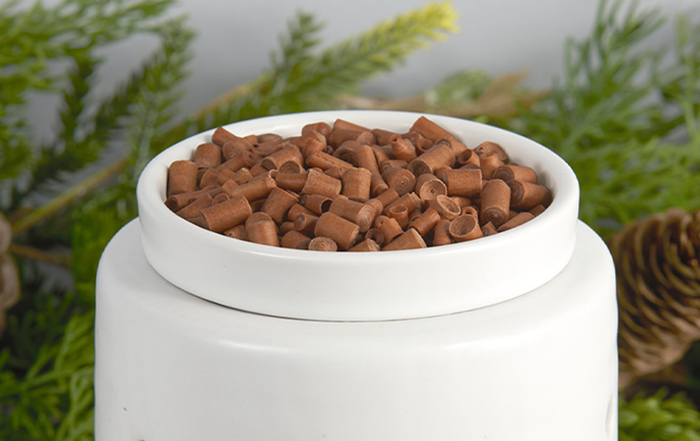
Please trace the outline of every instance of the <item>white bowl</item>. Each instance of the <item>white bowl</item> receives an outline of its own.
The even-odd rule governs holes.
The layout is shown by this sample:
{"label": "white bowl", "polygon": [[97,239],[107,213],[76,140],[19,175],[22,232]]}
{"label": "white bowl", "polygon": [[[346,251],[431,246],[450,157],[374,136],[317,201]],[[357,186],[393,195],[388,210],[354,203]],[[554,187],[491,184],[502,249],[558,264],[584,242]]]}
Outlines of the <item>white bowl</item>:
{"label": "white bowl", "polygon": [[[465,120],[434,115],[425,116],[454,134],[471,148],[484,141],[495,141],[505,148],[512,161],[535,168],[541,180],[553,192],[553,201],[546,211],[531,221],[512,230],[468,242],[424,249],[373,253],[319,252],[279,248],[237,240],[198,227],[172,213],[165,205],[168,166],[175,160],[192,158],[197,145],[210,141],[213,129],[188,138],[163,151],[148,164],[139,179],[137,194],[144,252],[150,265],[165,279],[187,292],[219,304],[255,313],[291,318],[342,321],[367,321],[417,318],[460,312],[492,305],[524,294],[548,282],[568,264],[574,248],[579,196],[578,182],[571,168],[556,154],[532,140],[501,129]],[[389,111],[329,111],[273,116],[223,126],[238,136],[273,132],[285,136],[298,135],[305,124],[321,121],[331,123],[339,118],[364,126],[405,132],[421,114]]]}

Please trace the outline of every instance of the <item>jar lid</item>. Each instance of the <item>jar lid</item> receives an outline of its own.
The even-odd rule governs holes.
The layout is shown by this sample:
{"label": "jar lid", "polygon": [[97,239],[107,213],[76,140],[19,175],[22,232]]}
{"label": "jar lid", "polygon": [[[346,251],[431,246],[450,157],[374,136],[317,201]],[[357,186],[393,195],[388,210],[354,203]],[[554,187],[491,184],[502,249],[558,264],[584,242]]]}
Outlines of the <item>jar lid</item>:
{"label": "jar lid", "polygon": [[[389,252],[335,253],[279,248],[238,240],[203,229],[175,215],[165,205],[168,168],[173,161],[192,158],[197,145],[210,141],[213,130],[190,137],[163,151],[146,166],[138,182],[137,193],[143,249],[149,263],[164,279],[187,292],[219,304],[256,313],[298,319],[353,321],[405,319],[441,315],[485,307],[517,297],[541,286],[553,278],[567,265],[573,252],[579,199],[579,187],[575,175],[567,163],[550,150],[522,136],[487,125],[450,117],[425,115],[452,133],[471,149],[485,140],[502,144],[512,161],[534,168],[541,182],[552,190],[553,202],[544,212],[531,221],[511,230],[472,241],[442,246]],[[297,137],[304,125],[321,121],[332,123],[339,118],[364,126],[405,133],[421,114],[389,111],[350,111],[302,113],[262,118],[223,126],[238,136],[266,133]]]}

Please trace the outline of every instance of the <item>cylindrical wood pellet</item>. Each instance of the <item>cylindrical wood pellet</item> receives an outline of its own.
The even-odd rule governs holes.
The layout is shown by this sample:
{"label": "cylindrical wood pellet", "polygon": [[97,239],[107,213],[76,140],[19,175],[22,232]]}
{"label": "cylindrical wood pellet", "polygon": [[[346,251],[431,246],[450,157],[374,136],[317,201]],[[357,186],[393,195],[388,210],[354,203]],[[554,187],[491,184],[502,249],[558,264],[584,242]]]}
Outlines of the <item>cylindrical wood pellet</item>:
{"label": "cylindrical wood pellet", "polygon": [[314,123],[308,124],[301,129],[302,136],[311,131],[315,131],[326,137],[330,136],[332,129],[328,123],[324,122],[318,122]]}
{"label": "cylindrical wood pellet", "polygon": [[479,238],[483,236],[477,218],[469,215],[461,215],[453,220],[450,225],[449,230],[450,236],[457,242],[463,242]]}
{"label": "cylindrical wood pellet", "polygon": [[245,221],[252,213],[252,209],[247,199],[242,196],[230,197],[228,201],[202,209],[201,214],[205,217],[206,224],[211,231],[218,232],[222,232],[231,228]]}
{"label": "cylindrical wood pellet", "polygon": [[236,187],[227,192],[231,197],[241,195],[249,201],[253,201],[267,197],[270,192],[276,187],[276,183],[274,179],[270,178],[268,175],[260,179],[254,179],[247,183]]}
{"label": "cylindrical wood pellet", "polygon": [[371,206],[355,201],[350,200],[344,196],[340,196],[331,202],[329,211],[355,224],[359,227],[360,232],[365,232],[371,227],[375,217],[375,213]]}
{"label": "cylindrical wood pellet", "polygon": [[203,143],[196,148],[195,153],[194,161],[199,168],[211,168],[218,167],[222,162],[222,151],[220,147],[212,143]]}
{"label": "cylindrical wood pellet", "polygon": [[341,181],[316,170],[317,169],[311,169],[307,175],[306,183],[305,184],[301,191],[302,194],[318,194],[333,198],[339,195],[342,187],[342,183]]}
{"label": "cylindrical wood pellet", "polygon": [[298,231],[302,232],[306,234],[311,234],[315,231],[315,227],[319,218],[319,217],[314,214],[303,213],[295,214],[293,222],[294,222],[294,229]]}
{"label": "cylindrical wood pellet", "polygon": [[366,239],[364,240],[348,250],[352,252],[365,252],[380,251],[381,247],[372,239]]}
{"label": "cylindrical wood pellet", "polygon": [[433,230],[433,235],[432,246],[438,246],[447,245],[453,243],[453,241],[449,233],[449,230],[451,222],[445,219],[441,219],[435,226]]}
{"label": "cylindrical wood pellet", "polygon": [[303,200],[303,205],[308,209],[314,213],[319,216],[325,212],[329,211],[334,200],[324,195],[316,194],[312,194],[310,195],[304,195]]}
{"label": "cylindrical wood pellet", "polygon": [[280,245],[285,248],[298,249],[308,249],[309,243],[312,239],[298,231],[294,230],[290,230],[283,235],[280,242]]}
{"label": "cylindrical wood pellet", "polygon": [[187,219],[192,218],[200,214],[201,210],[210,206],[214,197],[205,192],[197,197],[196,199],[176,212],[177,215],[183,218]]}
{"label": "cylindrical wood pellet", "polygon": [[229,237],[241,240],[249,241],[248,236],[244,224],[239,224],[224,231],[223,234]]}
{"label": "cylindrical wood pellet", "polygon": [[409,162],[413,160],[417,157],[416,147],[407,139],[401,138],[397,135],[391,142],[391,147],[392,153],[394,158],[402,160]]}
{"label": "cylindrical wood pellet", "polygon": [[379,229],[375,227],[368,230],[365,234],[365,239],[371,239],[381,247],[385,242],[385,238],[383,234]]}
{"label": "cylindrical wood pellet", "polygon": [[391,188],[395,189],[399,195],[403,195],[413,191],[415,189],[416,177],[409,170],[402,168],[387,168],[382,175],[385,181],[389,186]]}
{"label": "cylindrical wood pellet", "polygon": [[450,147],[445,144],[440,144],[433,147],[409,163],[408,169],[416,176],[426,173],[434,174],[436,169],[442,166],[447,166],[452,167],[455,162],[455,157]]}
{"label": "cylindrical wood pellet", "polygon": [[357,162],[359,166],[368,170],[371,172],[371,194],[375,197],[389,189],[389,187],[382,177],[374,154],[371,147],[364,145],[356,151]]}
{"label": "cylindrical wood pellet", "polygon": [[344,171],[341,179],[343,185],[342,190],[342,194],[352,200],[363,202],[369,200],[371,188],[371,173],[368,169],[354,167]]}
{"label": "cylindrical wood pellet", "polygon": [[279,241],[277,227],[275,223],[268,214],[261,212],[257,212],[250,215],[245,222],[245,226],[250,242],[272,246],[279,247]]}
{"label": "cylindrical wood pellet", "polygon": [[375,219],[374,226],[381,232],[384,237],[384,243],[389,243],[396,237],[403,233],[403,230],[396,219],[391,218],[387,216],[381,215]]}
{"label": "cylindrical wood pellet", "polygon": [[521,225],[535,218],[535,216],[528,212],[521,212],[516,215],[505,223],[499,227],[497,231],[500,232],[506,231]]}
{"label": "cylindrical wood pellet", "polygon": [[224,145],[227,140],[237,137],[225,129],[219,126],[212,135],[212,142],[220,147]]}
{"label": "cylindrical wood pellet", "polygon": [[488,222],[481,228],[482,234],[484,237],[489,236],[496,234],[497,234],[497,231],[493,224],[494,223]]}
{"label": "cylindrical wood pellet", "polygon": [[508,162],[508,156],[504,149],[497,143],[491,141],[487,141],[478,145],[474,150],[480,157],[489,154],[496,154],[502,162]]}
{"label": "cylindrical wood pellet", "polygon": [[285,190],[278,188],[273,188],[266,199],[261,209],[262,212],[267,213],[277,224],[282,223],[288,211],[294,204],[298,202],[299,198],[296,194],[291,193]]}
{"label": "cylindrical wood pellet", "polygon": [[503,161],[494,153],[485,154],[480,157],[480,166],[484,180],[489,180],[494,177],[495,171],[503,165]]}
{"label": "cylindrical wood pellet", "polygon": [[414,228],[424,238],[437,224],[441,219],[440,215],[432,208],[428,208],[419,216],[409,223],[409,228]]}
{"label": "cylindrical wood pellet", "polygon": [[312,251],[326,251],[333,252],[338,251],[338,244],[332,239],[328,237],[318,236],[310,240],[308,245],[308,249]]}
{"label": "cylindrical wood pellet", "polygon": [[418,232],[414,229],[410,229],[383,247],[383,251],[395,251],[413,249],[426,248],[427,246],[425,242]]}
{"label": "cylindrical wood pellet", "polygon": [[272,154],[262,159],[261,164],[265,169],[269,170],[276,169],[287,161],[294,161],[301,165],[305,162],[302,154],[298,148],[294,146],[289,146]]}
{"label": "cylindrical wood pellet", "polygon": [[507,183],[511,191],[511,206],[519,210],[529,210],[538,205],[548,206],[551,203],[552,197],[550,190],[544,186],[527,182],[514,180]]}
{"label": "cylindrical wood pellet", "polygon": [[461,214],[461,209],[457,203],[447,196],[440,195],[434,200],[430,201],[430,207],[434,209],[440,216],[442,218],[449,220],[455,219],[457,217]]}
{"label": "cylindrical wood pellet", "polygon": [[494,178],[500,179],[506,182],[513,180],[523,181],[524,182],[537,183],[537,174],[532,168],[510,164],[505,164],[497,169],[494,174]]}
{"label": "cylindrical wood pellet", "polygon": [[408,221],[408,210],[406,206],[402,204],[394,204],[389,208],[387,213],[388,217],[395,219],[403,230],[408,226],[409,219]]}
{"label": "cylindrical wood pellet", "polygon": [[482,190],[481,199],[480,219],[482,224],[490,222],[497,228],[501,226],[507,220],[510,206],[510,188],[506,183],[498,179],[494,179],[487,182]]}
{"label": "cylindrical wood pellet", "polygon": [[197,164],[191,161],[179,160],[174,162],[169,166],[168,181],[168,188],[167,195],[169,196],[183,193],[192,192],[197,190],[197,174],[198,168]]}
{"label": "cylindrical wood pellet", "polygon": [[316,224],[314,231],[314,236],[323,236],[328,237],[334,240],[342,250],[346,250],[352,247],[358,238],[360,231],[359,226],[331,212],[326,212],[321,216]]}
{"label": "cylindrical wood pellet", "polygon": [[298,173],[294,174],[290,173],[278,173],[275,177],[275,181],[277,186],[286,190],[296,192],[300,192],[305,186],[308,174],[306,173]]}
{"label": "cylindrical wood pellet", "polygon": [[475,197],[481,193],[481,188],[482,174],[480,169],[455,169],[446,171],[446,177],[447,195],[452,196]]}

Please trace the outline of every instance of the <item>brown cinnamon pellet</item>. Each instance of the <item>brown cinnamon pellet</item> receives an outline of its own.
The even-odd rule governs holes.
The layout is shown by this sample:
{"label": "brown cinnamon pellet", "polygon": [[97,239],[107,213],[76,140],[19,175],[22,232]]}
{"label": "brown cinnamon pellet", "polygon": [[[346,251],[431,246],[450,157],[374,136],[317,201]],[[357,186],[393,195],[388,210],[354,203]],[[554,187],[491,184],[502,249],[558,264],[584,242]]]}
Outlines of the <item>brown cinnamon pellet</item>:
{"label": "brown cinnamon pellet", "polygon": [[365,239],[368,240],[372,240],[376,243],[381,247],[385,242],[385,238],[383,234],[379,229],[375,227],[376,228],[370,228],[365,234]]}
{"label": "brown cinnamon pellet", "polygon": [[409,132],[416,132],[429,139],[434,142],[442,138],[455,138],[452,134],[437,124],[422,115],[413,124]]}
{"label": "brown cinnamon pellet", "polygon": [[[244,184],[248,182],[253,179],[253,176],[249,169],[245,167],[238,169],[234,174],[232,178],[237,184]],[[219,173],[220,176],[229,170],[221,170]]]}
{"label": "brown cinnamon pellet", "polygon": [[308,174],[305,184],[301,191],[302,194],[318,194],[333,198],[340,194],[342,183],[340,180],[336,179],[314,169],[311,169]]}
{"label": "brown cinnamon pellet", "polygon": [[480,169],[451,169],[446,172],[446,178],[447,194],[450,196],[458,196],[471,197],[478,196],[481,192],[481,188],[482,174]]}
{"label": "brown cinnamon pellet", "polygon": [[427,174],[421,174],[416,180],[416,186],[415,191],[424,203],[435,199],[439,195],[447,195],[447,185],[433,174],[425,173]]}
{"label": "brown cinnamon pellet", "polygon": [[375,211],[369,206],[359,202],[350,200],[344,196],[340,196],[331,202],[329,211],[357,225],[360,232],[365,232],[371,227],[375,217]]}
{"label": "brown cinnamon pellet", "polygon": [[535,216],[535,217],[545,211],[545,207],[543,205],[539,204],[540,205],[537,205],[528,211]]}
{"label": "brown cinnamon pellet", "polygon": [[[219,185],[218,175],[221,174],[217,170],[213,169],[206,169],[205,173],[204,173],[199,181],[200,188],[212,185]],[[227,172],[231,173],[230,171],[226,170]]]}
{"label": "brown cinnamon pellet", "polygon": [[273,188],[267,197],[261,209],[262,212],[266,213],[278,224],[282,223],[287,213],[292,206],[299,201],[299,197],[285,190],[277,188]]}
{"label": "brown cinnamon pellet", "polygon": [[500,161],[504,162],[508,162],[508,156],[504,149],[497,143],[491,141],[487,141],[478,145],[474,150],[480,157],[485,155],[492,154],[496,154]]}
{"label": "brown cinnamon pellet", "polygon": [[371,183],[371,172],[364,168],[357,168],[353,167],[344,171],[341,178],[342,184],[342,194],[352,200],[363,202],[365,202],[370,199]]}
{"label": "brown cinnamon pellet", "polygon": [[305,195],[303,201],[303,205],[311,211],[319,216],[325,212],[329,211],[334,200],[324,195],[318,194],[312,194],[310,195]]}
{"label": "brown cinnamon pellet", "polygon": [[482,232],[479,226],[479,223],[476,217],[469,215],[461,215],[452,221],[449,228],[449,232],[452,238],[457,242],[462,242],[476,239],[483,236]]}
{"label": "brown cinnamon pellet", "polygon": [[434,146],[430,149],[409,163],[408,167],[411,172],[416,176],[426,173],[434,173],[437,168],[443,166],[447,166],[452,167],[455,162],[455,157],[450,147],[445,144],[440,144]]}
{"label": "brown cinnamon pellet", "polygon": [[377,161],[371,147],[364,145],[356,151],[357,162],[359,166],[370,171],[371,175],[371,195],[376,196],[386,191],[389,187],[381,175]]}
{"label": "brown cinnamon pellet", "polygon": [[402,204],[396,204],[389,207],[387,215],[391,218],[395,219],[403,230],[408,226],[409,219],[408,218],[408,211],[406,206]]}
{"label": "brown cinnamon pellet", "polygon": [[307,180],[308,174],[304,173],[278,173],[275,177],[275,181],[277,186],[286,190],[297,192],[301,192],[305,185]]}
{"label": "brown cinnamon pellet", "polygon": [[488,222],[481,228],[482,234],[484,237],[489,236],[496,234],[497,234],[497,231],[493,224],[494,223]]}
{"label": "brown cinnamon pellet", "polygon": [[407,193],[412,192],[415,188],[416,179],[415,175],[408,170],[403,168],[388,168],[382,175],[385,181],[389,186],[391,188],[395,189],[399,195],[403,195]]}
{"label": "brown cinnamon pellet", "polygon": [[357,150],[363,145],[353,140],[349,140],[340,145],[333,153],[333,156],[350,164],[354,166],[358,166],[357,155]]}
{"label": "brown cinnamon pellet", "polygon": [[319,217],[314,214],[303,213],[299,213],[294,216],[294,228],[295,230],[309,234],[313,233],[316,225],[318,221]]}
{"label": "brown cinnamon pellet", "polygon": [[293,160],[288,160],[278,167],[277,169],[280,174],[305,174],[306,172],[302,164]]}
{"label": "brown cinnamon pellet", "polygon": [[259,163],[250,167],[250,173],[255,177],[266,174],[269,170],[264,167],[260,164]]}
{"label": "brown cinnamon pellet", "polygon": [[433,230],[433,237],[432,246],[438,246],[447,245],[453,243],[453,241],[449,233],[449,230],[451,222],[445,219],[441,219],[435,226]]}
{"label": "brown cinnamon pellet", "polygon": [[499,227],[497,231],[500,232],[506,231],[523,224],[535,218],[535,216],[528,212],[520,212],[512,218],[505,223]]}
{"label": "brown cinnamon pellet", "polygon": [[328,138],[328,144],[335,148],[339,146],[345,141],[352,140],[364,145],[370,145],[375,143],[376,141],[373,135],[368,131],[340,128],[334,126],[333,130]]}
{"label": "brown cinnamon pellet", "polygon": [[308,249],[314,251],[324,251],[333,252],[338,251],[338,244],[332,239],[328,237],[321,236],[317,236],[310,241],[308,245]]}
{"label": "brown cinnamon pellet", "polygon": [[385,206],[384,213],[388,213],[389,209],[396,204],[402,204],[407,208],[407,212],[411,212],[417,209],[421,208],[422,202],[415,194],[411,192],[403,195],[391,203]]}
{"label": "brown cinnamon pellet", "polygon": [[192,218],[199,215],[202,209],[212,206],[211,205],[213,198],[212,196],[205,192],[197,197],[196,199],[176,212],[177,215],[183,218],[187,219]]}
{"label": "brown cinnamon pellet", "polygon": [[437,224],[441,218],[439,214],[433,208],[429,208],[426,210],[416,218],[409,223],[409,228],[415,228],[421,236],[425,237]]}
{"label": "brown cinnamon pellet", "polygon": [[318,220],[315,226],[314,233],[315,236],[323,236],[331,238],[337,243],[339,248],[343,250],[347,250],[353,246],[359,236],[360,230],[359,226],[331,212],[325,212]]}
{"label": "brown cinnamon pellet", "polygon": [[257,154],[254,150],[253,145],[245,139],[237,137],[233,137],[224,144],[221,149],[223,157],[226,160],[230,159],[237,155],[241,153],[249,154],[257,157]]}
{"label": "brown cinnamon pellet", "polygon": [[242,196],[237,196],[229,199],[229,200],[216,205],[212,205],[200,211],[206,222],[207,227],[212,231],[217,232],[222,232],[231,228],[245,221],[252,213],[252,209],[246,198]]}
{"label": "brown cinnamon pellet", "polygon": [[220,147],[224,145],[226,141],[235,137],[232,133],[221,127],[216,129],[212,135],[212,142]]}
{"label": "brown cinnamon pellet", "polygon": [[448,138],[442,138],[437,140],[434,144],[445,144],[449,146],[456,157],[468,150],[465,144],[460,142],[453,137]]}
{"label": "brown cinnamon pellet", "polygon": [[262,159],[261,166],[268,170],[276,169],[287,161],[293,161],[303,165],[304,159],[299,149],[293,146],[289,146],[272,154]]}
{"label": "brown cinnamon pellet", "polygon": [[497,169],[494,174],[493,177],[507,182],[513,180],[523,181],[524,182],[537,183],[537,174],[532,168],[510,164],[505,164]]}
{"label": "brown cinnamon pellet", "polygon": [[467,149],[458,155],[456,161],[457,163],[463,166],[468,165],[473,165],[480,169],[480,159],[478,155],[471,149]]}
{"label": "brown cinnamon pellet", "polygon": [[243,195],[248,201],[253,201],[267,197],[270,192],[276,187],[276,181],[267,175],[261,179],[254,179],[245,184],[240,185],[226,192],[231,196]]}
{"label": "brown cinnamon pellet", "polygon": [[226,201],[230,199],[230,197],[225,193],[220,193],[214,197],[211,202],[212,206]]}
{"label": "brown cinnamon pellet", "polygon": [[298,249],[308,249],[311,238],[295,230],[292,230],[285,233],[282,237],[280,241],[280,245],[285,248]]}
{"label": "brown cinnamon pellet", "polygon": [[296,231],[294,227],[294,222],[287,220],[288,221],[283,221],[279,226],[278,231],[280,236],[283,236],[290,231],[294,230]]}
{"label": "brown cinnamon pellet", "polygon": [[220,147],[212,143],[203,143],[196,148],[195,153],[194,161],[199,168],[211,168],[218,167],[222,162],[222,152]]}
{"label": "brown cinnamon pellet", "polygon": [[403,230],[396,219],[392,218],[383,215],[379,215],[375,220],[374,224],[377,229],[381,232],[384,238],[384,243],[390,243],[394,238],[403,233]]}
{"label": "brown cinnamon pellet", "polygon": [[503,161],[499,158],[497,154],[493,153],[488,153],[490,154],[485,154],[480,157],[480,166],[482,173],[484,179],[489,180],[494,178],[495,171],[503,165]]}
{"label": "brown cinnamon pellet", "polygon": [[224,231],[223,234],[229,237],[241,240],[249,241],[248,236],[244,224],[240,224]]}
{"label": "brown cinnamon pellet", "polygon": [[353,168],[352,164],[345,161],[336,157],[323,152],[315,152],[306,158],[306,164],[310,167],[317,167],[323,170],[327,170],[333,167],[337,167],[344,171]]}
{"label": "brown cinnamon pellet", "polygon": [[391,187],[384,192],[373,198],[378,201],[382,204],[382,210],[399,199],[401,197],[396,190]]}
{"label": "brown cinnamon pellet", "polygon": [[431,148],[434,144],[434,142],[417,132],[413,131],[408,132],[401,137],[413,142],[412,143],[416,149],[417,154],[419,155],[425,152]]}
{"label": "brown cinnamon pellet", "polygon": [[326,150],[326,137],[318,132],[312,131],[306,133],[294,142],[299,147],[304,158],[308,157],[314,153],[318,152],[322,152]]}
{"label": "brown cinnamon pellet", "polygon": [[299,214],[305,214],[313,216],[315,216],[315,214],[308,209],[298,203],[293,205],[290,209],[287,214],[287,218],[291,221],[294,222],[296,218]]}
{"label": "brown cinnamon pellet", "polygon": [[333,125],[333,129],[344,129],[349,130],[366,131],[370,130],[366,127],[362,126],[339,118],[335,120]]}
{"label": "brown cinnamon pellet", "polygon": [[354,252],[367,252],[380,251],[381,249],[379,245],[375,241],[371,239],[366,239],[364,240],[348,250]]}
{"label": "brown cinnamon pellet", "polygon": [[439,195],[436,199],[430,202],[430,207],[434,209],[442,218],[449,220],[455,219],[457,217],[461,214],[461,210],[458,204],[451,199],[447,196]]}
{"label": "brown cinnamon pellet", "polygon": [[251,242],[278,247],[280,245],[279,242],[277,227],[275,223],[267,213],[258,212],[252,214],[246,219],[245,224],[246,231]]}
{"label": "brown cinnamon pellet", "polygon": [[321,134],[326,138],[331,135],[332,130],[331,126],[325,122],[318,122],[316,123],[308,124],[302,128],[301,134],[303,135],[311,131],[315,131]]}
{"label": "brown cinnamon pellet", "polygon": [[400,138],[397,134],[396,137],[391,140],[391,148],[393,155],[395,158],[409,162],[416,158],[417,154],[415,146],[408,139]]}
{"label": "brown cinnamon pellet", "polygon": [[487,182],[482,190],[481,199],[481,210],[480,219],[483,225],[490,222],[497,228],[501,226],[507,220],[510,206],[510,188],[506,183],[499,179],[495,179]]}
{"label": "brown cinnamon pellet", "polygon": [[227,160],[218,167],[223,168],[236,172],[245,167],[248,168],[252,166],[255,162],[255,158],[251,152],[238,152],[237,154]]}
{"label": "brown cinnamon pellet", "polygon": [[172,211],[175,212],[179,210],[192,202],[205,192],[204,190],[191,191],[193,192],[180,193],[176,195],[172,195],[167,198],[165,202],[166,206]]}
{"label": "brown cinnamon pellet", "polygon": [[528,210],[533,208],[537,205],[541,205],[548,206],[552,198],[550,190],[546,187],[528,182],[514,180],[508,182],[511,192],[511,205],[515,208],[521,210]]}
{"label": "brown cinnamon pellet", "polygon": [[198,169],[197,164],[191,161],[181,160],[172,162],[169,169],[167,196],[191,192],[197,190],[197,173]]}
{"label": "brown cinnamon pellet", "polygon": [[426,248],[427,246],[425,242],[418,232],[414,229],[410,229],[383,247],[383,251],[395,251],[413,249]]}
{"label": "brown cinnamon pellet", "polygon": [[382,129],[375,129],[377,128],[371,130],[371,132],[375,137],[377,144],[382,145],[389,145],[393,143],[397,139],[402,137],[395,132]]}

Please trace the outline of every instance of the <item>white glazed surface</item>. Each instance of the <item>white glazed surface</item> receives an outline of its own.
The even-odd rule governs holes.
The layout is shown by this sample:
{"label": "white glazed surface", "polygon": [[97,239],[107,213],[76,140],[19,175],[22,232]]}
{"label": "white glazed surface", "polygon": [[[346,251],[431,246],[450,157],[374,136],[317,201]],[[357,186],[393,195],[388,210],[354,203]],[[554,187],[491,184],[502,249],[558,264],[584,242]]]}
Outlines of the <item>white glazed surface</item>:
{"label": "white glazed surface", "polygon": [[557,277],[532,292],[497,305],[461,313],[422,319],[351,323],[282,319],[226,308],[194,297],[163,280],[148,264],[141,249],[139,222],[134,221],[117,234],[106,250],[100,263],[97,284],[96,357],[96,441],[196,441],[377,441],[612,441],[617,440],[617,378],[615,282],[612,260],[603,242],[585,224],[577,223],[578,238],[571,261]]}
{"label": "white glazed surface", "polygon": [[[425,249],[375,253],[326,253],[278,248],[236,240],[200,228],[171,213],[164,205],[168,165],[175,160],[192,158],[197,145],[209,141],[213,130],[189,138],[164,151],[150,162],[142,174],[137,189],[144,252],[151,266],[164,278],[185,291],[214,302],[244,310],[275,316],[323,320],[356,321],[426,317],[480,308],[516,297],[543,285],[561,271],[569,260],[574,248],[579,197],[578,181],[570,167],[550,150],[522,136],[493,127],[455,118],[427,115],[434,121],[457,136],[471,149],[486,140],[501,143],[513,161],[533,167],[554,195],[554,201],[544,213],[526,224],[504,233],[465,243]],[[338,117],[368,127],[405,132],[421,114],[372,111],[329,111],[269,117],[229,125],[224,128],[240,136],[273,132],[285,136],[299,135],[304,124],[320,121],[334,122]]]}

